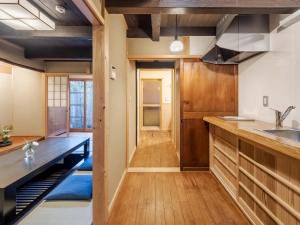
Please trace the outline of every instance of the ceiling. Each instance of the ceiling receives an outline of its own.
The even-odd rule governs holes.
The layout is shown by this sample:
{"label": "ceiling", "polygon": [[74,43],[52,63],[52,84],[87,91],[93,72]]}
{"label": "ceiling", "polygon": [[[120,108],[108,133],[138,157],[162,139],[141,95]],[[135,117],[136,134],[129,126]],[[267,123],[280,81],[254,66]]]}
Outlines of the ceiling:
{"label": "ceiling", "polygon": [[276,0],[276,5],[273,1],[251,0],[197,0],[127,0],[106,0],[105,5],[108,13],[115,14],[124,14],[128,26],[127,37],[130,38],[150,38],[154,41],[159,41],[160,36],[171,36],[175,34],[175,21],[176,13],[178,16],[178,36],[212,36],[216,35],[216,25],[225,14],[288,14],[300,9],[300,1],[290,0]]}
{"label": "ceiling", "polygon": [[[176,19],[176,15],[164,14],[151,14],[153,15],[141,14],[136,15],[134,14],[126,14],[124,16],[128,26],[127,35],[128,38],[150,38],[154,41],[159,41],[159,37],[164,36],[171,36],[175,35]],[[184,14],[177,16],[178,23],[178,27],[177,31],[179,36],[216,36],[216,26],[224,14]]]}
{"label": "ceiling", "polygon": [[[17,31],[1,23],[0,24],[0,38],[4,39],[20,47],[24,48],[25,57],[30,59],[47,60],[92,60],[92,33],[91,24],[73,3],[71,0],[28,0],[37,7],[56,23],[56,29],[53,31]],[[65,14],[58,13],[55,9],[55,5],[63,6],[66,10]]]}
{"label": "ceiling", "polygon": [[[178,15],[178,26],[181,27],[215,27],[224,14],[188,14],[184,15]],[[176,15],[166,15],[166,14],[161,16],[161,27],[175,27]]]}

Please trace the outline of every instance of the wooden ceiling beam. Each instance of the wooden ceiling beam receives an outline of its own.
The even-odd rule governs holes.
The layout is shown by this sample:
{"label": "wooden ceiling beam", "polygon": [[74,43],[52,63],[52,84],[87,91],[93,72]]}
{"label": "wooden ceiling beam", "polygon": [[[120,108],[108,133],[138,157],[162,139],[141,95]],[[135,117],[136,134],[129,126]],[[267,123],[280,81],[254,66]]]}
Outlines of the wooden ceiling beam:
{"label": "wooden ceiling beam", "polygon": [[43,60],[70,60],[91,61],[92,59],[92,47],[76,47],[70,48],[72,47],[67,47],[65,48],[45,48],[41,50],[42,49],[26,49],[24,53],[25,57],[26,58],[30,59]]}
{"label": "wooden ceiling beam", "polygon": [[[215,36],[216,34],[216,28],[214,27],[178,27],[178,36]],[[129,28],[127,31],[127,37],[130,38],[151,38],[149,35],[149,31],[144,30],[139,28]],[[175,36],[175,28],[169,28],[161,27],[160,30],[160,36]]]}
{"label": "wooden ceiling beam", "polygon": [[55,30],[51,31],[24,31],[14,30],[10,28],[5,26],[1,26],[0,31],[0,38],[5,39],[18,39],[39,38],[74,38],[91,39],[92,37],[92,27],[88,26],[57,26]]}
{"label": "wooden ceiling beam", "polygon": [[131,14],[129,15],[125,14],[124,17],[128,27],[138,27],[139,25],[139,19],[137,15],[133,15]]}
{"label": "wooden ceiling beam", "polygon": [[274,1],[270,0],[183,0],[163,0],[159,1],[155,0],[146,0],[142,1],[138,0],[132,0],[128,1],[120,0],[106,0],[105,4],[107,9],[109,13],[116,14],[209,14],[255,14],[290,13],[300,8],[300,0],[278,0]]}
{"label": "wooden ceiling beam", "polygon": [[152,40],[155,41],[159,41],[160,37],[161,21],[161,15],[159,14],[152,14],[151,17],[152,34]]}

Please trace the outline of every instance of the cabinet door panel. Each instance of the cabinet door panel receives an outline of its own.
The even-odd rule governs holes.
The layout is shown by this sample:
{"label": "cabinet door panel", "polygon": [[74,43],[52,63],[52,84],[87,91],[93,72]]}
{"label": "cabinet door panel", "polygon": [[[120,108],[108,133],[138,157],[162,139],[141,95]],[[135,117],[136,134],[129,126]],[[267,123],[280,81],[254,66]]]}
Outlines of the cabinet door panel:
{"label": "cabinet door panel", "polygon": [[188,169],[193,167],[199,169],[204,168],[208,168],[209,164],[209,154],[208,150],[209,146],[208,137],[208,132],[209,126],[201,119],[188,119],[182,121],[182,127],[181,125],[182,131],[182,146],[184,150],[181,156],[181,163],[183,168]]}

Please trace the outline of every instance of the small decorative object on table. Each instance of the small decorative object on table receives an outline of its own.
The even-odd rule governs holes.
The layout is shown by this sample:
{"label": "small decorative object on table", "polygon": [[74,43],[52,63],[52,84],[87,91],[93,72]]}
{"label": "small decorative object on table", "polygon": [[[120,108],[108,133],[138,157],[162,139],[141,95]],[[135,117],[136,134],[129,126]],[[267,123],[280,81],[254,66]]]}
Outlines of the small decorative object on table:
{"label": "small decorative object on table", "polygon": [[35,152],[34,147],[37,147],[39,145],[38,142],[34,141],[28,141],[30,142],[26,142],[26,143],[23,147],[22,149],[25,151],[25,159],[33,158]]}
{"label": "small decorative object on table", "polygon": [[2,129],[1,133],[0,134],[1,139],[0,140],[0,147],[4,147],[12,144],[11,140],[10,139],[10,135],[13,129],[13,127],[11,126],[4,126]]}

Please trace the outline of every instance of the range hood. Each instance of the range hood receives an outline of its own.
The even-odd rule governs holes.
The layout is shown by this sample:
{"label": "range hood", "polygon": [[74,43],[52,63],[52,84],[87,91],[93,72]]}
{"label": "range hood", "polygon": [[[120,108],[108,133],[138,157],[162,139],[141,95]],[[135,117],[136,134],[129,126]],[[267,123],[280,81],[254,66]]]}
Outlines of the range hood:
{"label": "range hood", "polygon": [[212,46],[208,52],[202,59],[204,62],[216,64],[237,64],[252,57],[261,53],[267,52],[270,48],[269,27],[269,15],[225,15],[221,20],[217,26],[216,43]]}

